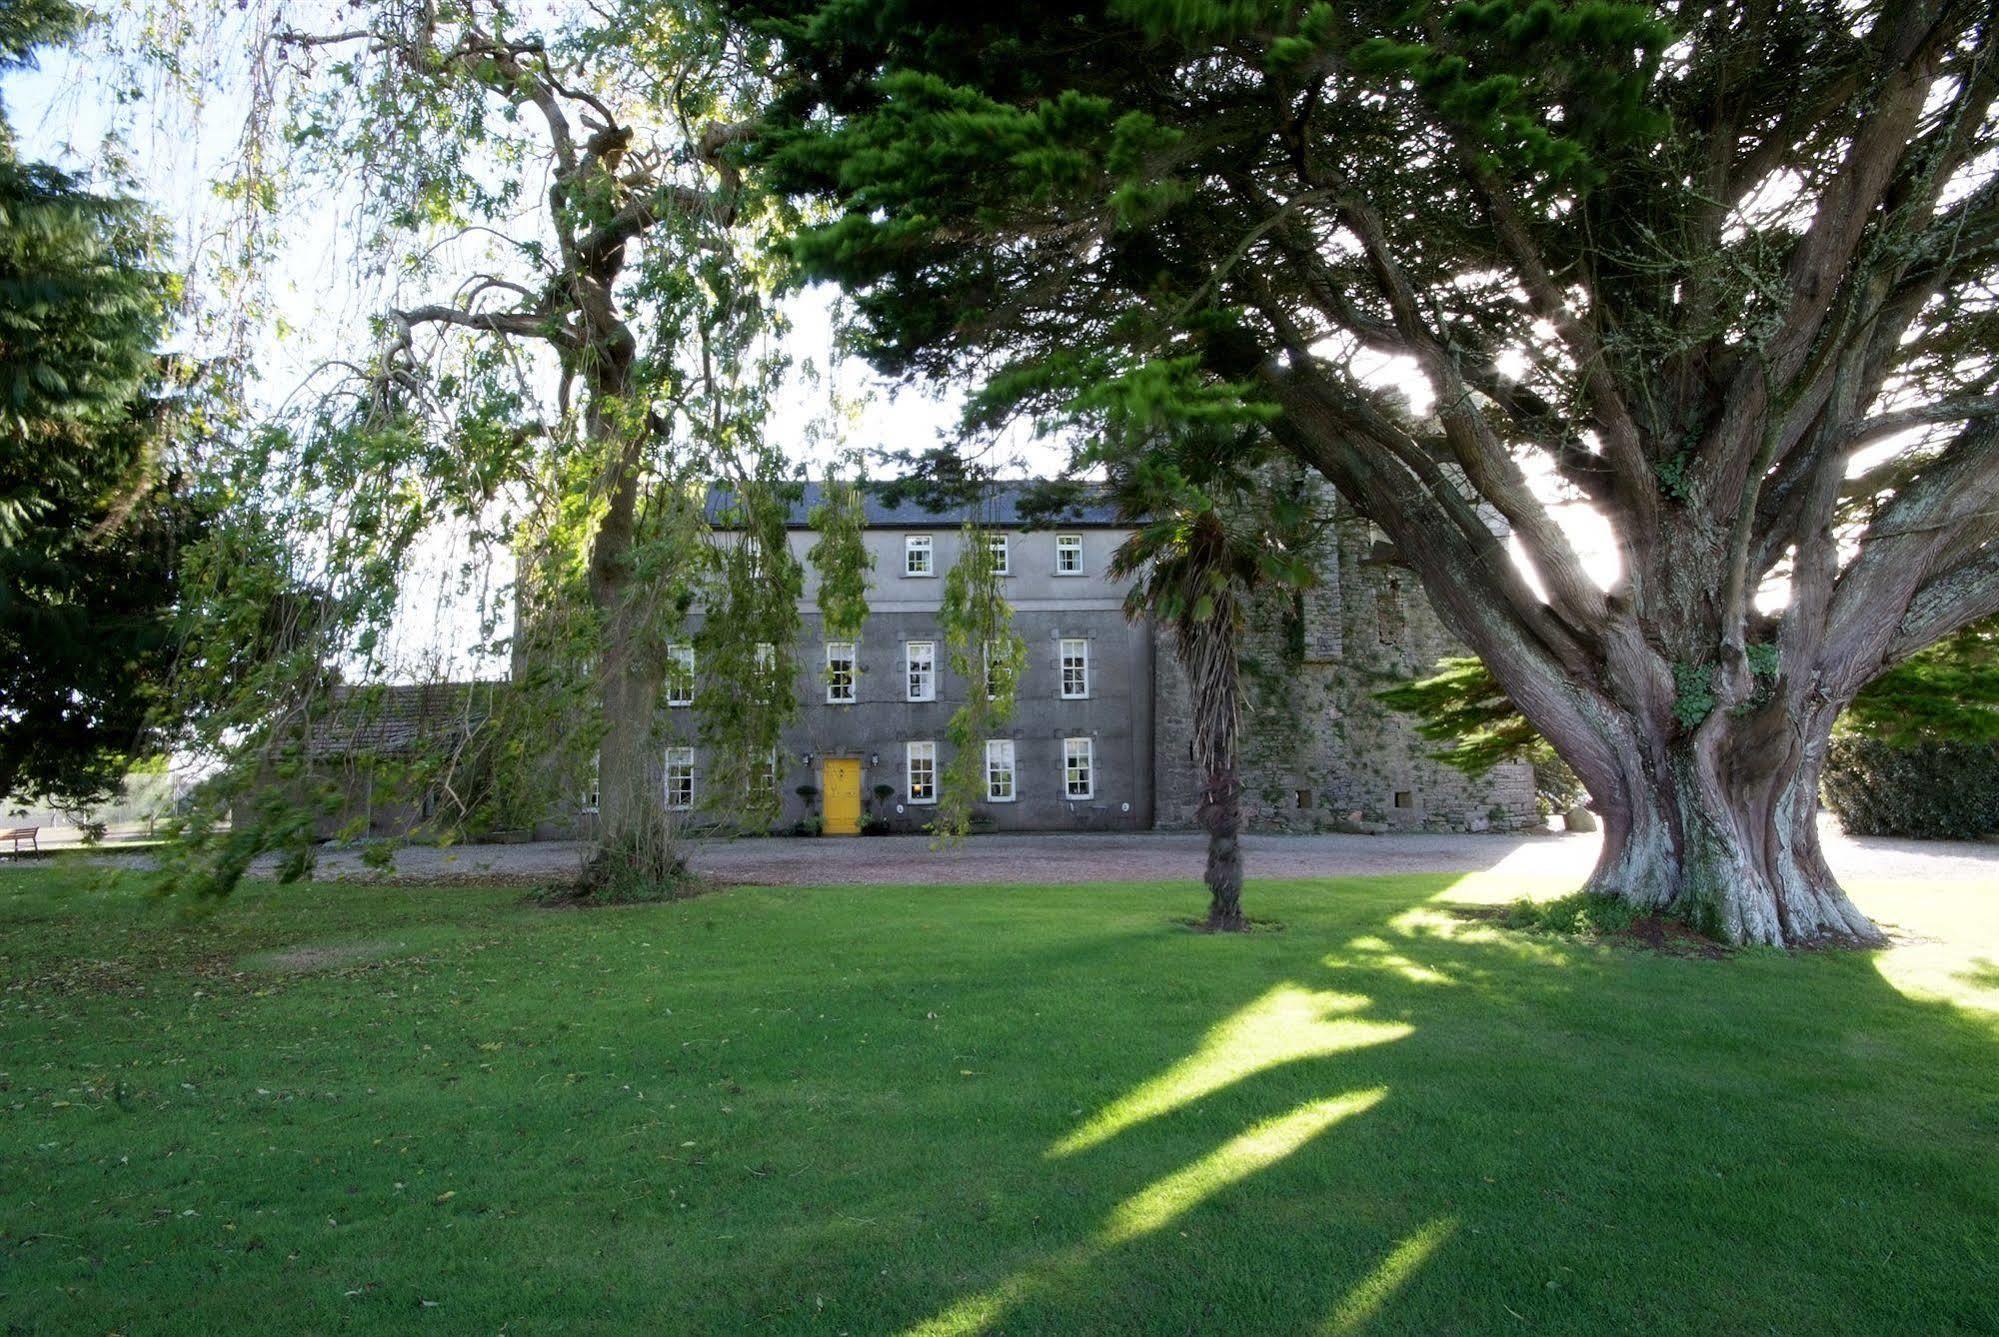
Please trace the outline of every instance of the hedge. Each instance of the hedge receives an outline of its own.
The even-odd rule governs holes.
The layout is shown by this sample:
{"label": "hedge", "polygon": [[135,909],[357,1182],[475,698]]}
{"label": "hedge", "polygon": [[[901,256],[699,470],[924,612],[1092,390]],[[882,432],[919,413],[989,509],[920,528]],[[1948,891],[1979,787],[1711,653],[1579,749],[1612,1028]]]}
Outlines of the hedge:
{"label": "hedge", "polygon": [[1999,831],[1999,742],[1961,742],[1896,745],[1865,737],[1849,736],[1833,740],[1822,781],[1822,799],[1849,834],[1942,839],[1972,839]]}

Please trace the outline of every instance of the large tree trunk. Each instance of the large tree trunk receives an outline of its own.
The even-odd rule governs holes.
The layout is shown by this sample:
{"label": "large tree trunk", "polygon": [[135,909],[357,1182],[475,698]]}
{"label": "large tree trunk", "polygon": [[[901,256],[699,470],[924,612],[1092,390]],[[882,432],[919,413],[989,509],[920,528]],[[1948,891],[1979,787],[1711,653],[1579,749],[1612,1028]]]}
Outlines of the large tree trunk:
{"label": "large tree trunk", "polygon": [[660,666],[628,630],[625,619],[614,609],[607,620],[599,695],[605,728],[599,752],[599,850],[595,872],[598,880],[613,875],[660,883],[678,875],[679,865],[670,819],[665,807],[663,742],[656,730]]}
{"label": "large tree trunk", "polygon": [[590,381],[585,423],[587,435],[610,457],[609,503],[592,546],[589,585],[603,630],[599,696],[605,729],[599,752],[599,848],[587,882],[598,887],[614,881],[654,886],[678,879],[682,870],[672,818],[666,809],[664,742],[657,729],[664,669],[663,650],[649,633],[649,591],[633,588],[632,553],[638,526],[640,434],[617,420],[629,390],[632,338],[622,324],[614,324],[602,347]]}
{"label": "large tree trunk", "polygon": [[1604,824],[1603,849],[1586,889],[1683,921],[1703,933],[1731,943],[1793,947],[1835,943],[1877,945],[1885,939],[1841,889],[1822,856],[1817,825],[1817,788],[1834,711],[1800,711],[1773,701],[1744,719],[1719,711],[1692,731],[1625,720],[1627,746],[1619,746],[1616,771],[1587,781]]}
{"label": "large tree trunk", "polygon": [[[1300,457],[1387,527],[1446,626],[1484,661],[1517,707],[1581,778],[1604,822],[1604,849],[1587,889],[1675,918],[1729,943],[1795,946],[1834,942],[1879,944],[1883,936],[1842,892],[1822,857],[1816,826],[1817,786],[1833,721],[1866,675],[1829,671],[1821,659],[1828,572],[1803,572],[1784,622],[1778,670],[1758,679],[1741,644],[1727,653],[1727,585],[1727,534],[1689,520],[1656,523],[1658,555],[1588,617],[1558,609],[1525,585],[1486,517],[1467,508],[1459,515],[1407,496],[1405,485],[1344,439],[1308,385],[1292,400],[1280,431]],[[1711,700],[1697,719],[1679,679],[1703,672]],[[1847,663],[1865,661],[1865,650],[1849,650]]]}

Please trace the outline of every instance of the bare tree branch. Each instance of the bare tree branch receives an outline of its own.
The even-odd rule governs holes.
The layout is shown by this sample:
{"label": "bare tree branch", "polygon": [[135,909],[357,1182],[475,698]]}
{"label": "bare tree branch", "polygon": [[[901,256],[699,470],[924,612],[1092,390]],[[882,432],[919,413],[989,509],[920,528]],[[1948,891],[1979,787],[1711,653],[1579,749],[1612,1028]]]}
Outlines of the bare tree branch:
{"label": "bare tree branch", "polygon": [[1881,414],[1855,422],[1848,427],[1841,443],[1848,451],[1857,450],[1872,442],[1918,427],[1984,417],[1999,414],[1999,395],[1975,398],[1943,400],[1933,404]]}

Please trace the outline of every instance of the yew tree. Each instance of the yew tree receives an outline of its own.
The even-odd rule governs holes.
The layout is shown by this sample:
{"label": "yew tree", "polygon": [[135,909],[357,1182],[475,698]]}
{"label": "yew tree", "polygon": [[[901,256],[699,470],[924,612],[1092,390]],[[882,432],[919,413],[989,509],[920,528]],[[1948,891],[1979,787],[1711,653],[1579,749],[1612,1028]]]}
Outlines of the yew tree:
{"label": "yew tree", "polygon": [[[1155,0],[987,6],[792,0],[743,7],[742,24],[774,44],[781,93],[751,154],[769,181],[834,213],[799,247],[807,265],[850,289],[872,359],[906,377],[977,377],[972,420],[1150,424],[1157,440],[1230,412],[1259,421],[1388,534],[1438,610],[1589,788],[1607,833],[1590,889],[1680,917],[1730,941],[1776,944],[1879,939],[1827,870],[1816,829],[1817,784],[1833,719],[1872,678],[1999,605],[1999,430],[1991,289],[1999,256],[1993,10],[1985,3],[1687,2]],[[1615,551],[1591,553],[1562,519],[1561,502],[1584,501],[1608,522]],[[1404,413],[1381,367],[1409,367],[1435,394],[1430,414]]]}

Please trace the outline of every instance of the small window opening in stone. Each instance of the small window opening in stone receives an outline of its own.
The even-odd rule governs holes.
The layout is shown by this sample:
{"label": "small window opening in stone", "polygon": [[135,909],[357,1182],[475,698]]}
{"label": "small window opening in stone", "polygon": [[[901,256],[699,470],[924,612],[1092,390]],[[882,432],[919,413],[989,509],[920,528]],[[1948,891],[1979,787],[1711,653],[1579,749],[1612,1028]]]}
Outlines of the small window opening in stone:
{"label": "small window opening in stone", "polygon": [[1398,645],[1407,629],[1399,579],[1390,577],[1378,597],[1376,606],[1378,639],[1385,644]]}
{"label": "small window opening in stone", "polygon": [[1312,805],[1312,794],[1310,788],[1298,788],[1296,792],[1296,805],[1299,810],[1309,809]]}
{"label": "small window opening in stone", "polygon": [[1394,806],[1399,809],[1413,808],[1413,791],[1396,791],[1394,795]]}

